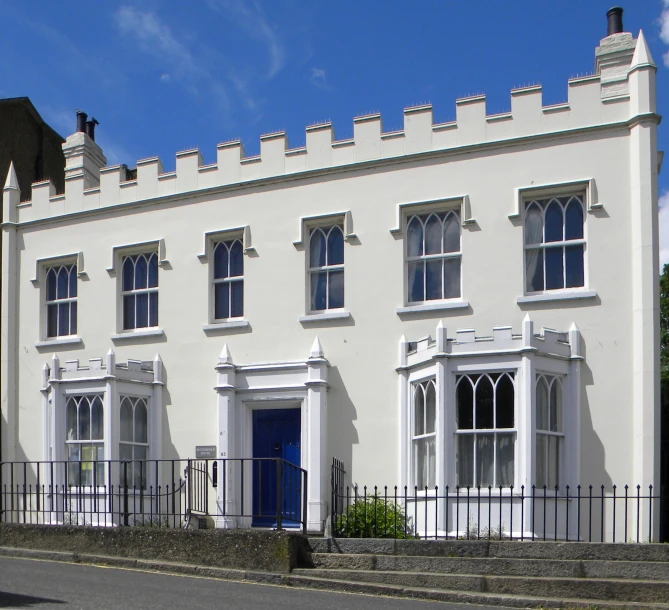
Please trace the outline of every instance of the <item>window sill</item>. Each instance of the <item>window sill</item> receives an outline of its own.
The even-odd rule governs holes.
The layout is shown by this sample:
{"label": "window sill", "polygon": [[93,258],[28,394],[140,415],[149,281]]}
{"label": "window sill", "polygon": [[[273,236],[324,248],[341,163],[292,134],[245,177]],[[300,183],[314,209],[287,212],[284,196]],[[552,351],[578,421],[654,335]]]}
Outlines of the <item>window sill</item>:
{"label": "window sill", "polygon": [[83,340],[77,336],[67,336],[69,337],[56,338],[52,338],[42,341],[36,342],[34,347],[39,348],[54,347],[79,345],[83,344]]}
{"label": "window sill", "polygon": [[554,293],[546,293],[534,295],[522,296],[517,298],[517,304],[537,303],[546,302],[571,300],[592,299],[597,297],[597,292],[590,290],[574,290],[572,291],[557,291]]}
{"label": "window sill", "polygon": [[426,312],[447,310],[454,309],[464,309],[469,307],[469,301],[457,300],[455,301],[447,301],[400,307],[399,306],[396,310],[397,315],[409,314]]}
{"label": "window sill", "polygon": [[124,331],[120,333],[111,335],[111,339],[114,341],[118,341],[157,337],[164,337],[165,334],[163,330],[159,328],[151,328],[149,329],[143,329],[127,331]]}
{"label": "window sill", "polygon": [[350,312],[343,310],[334,310],[330,312],[309,314],[299,318],[299,323],[314,323],[332,320],[339,320],[351,318]]}
{"label": "window sill", "polygon": [[230,330],[246,328],[250,327],[249,321],[242,319],[232,319],[229,321],[221,322],[217,322],[203,325],[202,328],[204,332],[224,332]]}

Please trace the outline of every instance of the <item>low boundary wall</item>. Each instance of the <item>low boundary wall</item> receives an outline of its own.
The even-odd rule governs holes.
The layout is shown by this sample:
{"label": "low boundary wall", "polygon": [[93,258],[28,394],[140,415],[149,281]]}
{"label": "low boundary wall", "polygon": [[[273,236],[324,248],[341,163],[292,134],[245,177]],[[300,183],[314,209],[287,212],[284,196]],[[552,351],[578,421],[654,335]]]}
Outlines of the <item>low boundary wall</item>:
{"label": "low boundary wall", "polygon": [[117,557],[127,557],[247,570],[281,573],[289,573],[292,569],[309,561],[310,551],[308,539],[300,534],[284,532],[237,530],[186,530],[145,527],[110,528],[70,526],[15,524],[0,524],[0,546],[27,549],[68,552]]}

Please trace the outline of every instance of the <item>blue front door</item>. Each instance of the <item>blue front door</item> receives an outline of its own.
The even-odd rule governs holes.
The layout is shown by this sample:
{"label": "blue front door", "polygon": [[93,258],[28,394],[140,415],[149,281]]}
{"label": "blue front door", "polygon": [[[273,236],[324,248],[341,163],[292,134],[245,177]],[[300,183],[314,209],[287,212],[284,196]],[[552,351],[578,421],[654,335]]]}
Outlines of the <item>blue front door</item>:
{"label": "blue front door", "polygon": [[261,527],[276,527],[278,508],[278,499],[280,496],[282,523],[283,527],[299,526],[300,515],[301,479],[299,470],[283,463],[277,465],[277,460],[267,458],[278,458],[298,467],[300,463],[301,412],[298,407],[288,409],[259,409],[253,411],[253,458],[266,458],[254,461],[253,476],[253,525]]}

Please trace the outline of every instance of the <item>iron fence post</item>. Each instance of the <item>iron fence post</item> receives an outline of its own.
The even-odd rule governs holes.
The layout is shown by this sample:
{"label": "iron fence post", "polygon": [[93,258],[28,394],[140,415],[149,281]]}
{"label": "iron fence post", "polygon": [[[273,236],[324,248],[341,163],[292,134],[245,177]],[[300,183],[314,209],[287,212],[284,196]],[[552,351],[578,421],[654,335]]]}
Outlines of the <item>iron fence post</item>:
{"label": "iron fence post", "polygon": [[308,473],[306,469],[302,471],[304,476],[303,477],[302,502],[303,533],[306,535],[307,533],[307,512],[308,504],[307,500],[308,480]]}
{"label": "iron fence post", "polygon": [[127,472],[128,462],[123,462],[123,469],[124,475],[123,479],[124,483],[123,495],[124,501],[124,526],[129,526],[129,502],[128,487]]}
{"label": "iron fence post", "polygon": [[277,514],[276,516],[277,526],[276,528],[279,532],[282,528],[282,490],[283,482],[282,478],[283,468],[282,460],[280,458],[276,458],[277,480],[276,498],[277,504]]}

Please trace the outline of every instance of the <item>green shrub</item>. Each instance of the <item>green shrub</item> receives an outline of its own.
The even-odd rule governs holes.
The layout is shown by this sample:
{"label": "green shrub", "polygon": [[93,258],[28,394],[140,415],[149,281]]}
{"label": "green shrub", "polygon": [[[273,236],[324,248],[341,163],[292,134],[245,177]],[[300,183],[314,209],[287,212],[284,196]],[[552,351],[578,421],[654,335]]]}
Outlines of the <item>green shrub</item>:
{"label": "green shrub", "polygon": [[400,539],[416,538],[413,525],[413,519],[406,516],[404,509],[401,505],[377,495],[370,495],[359,498],[345,509],[344,513],[335,517],[334,532],[335,537],[385,538]]}

